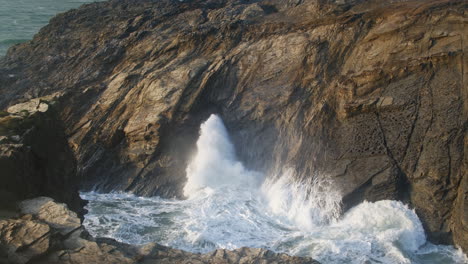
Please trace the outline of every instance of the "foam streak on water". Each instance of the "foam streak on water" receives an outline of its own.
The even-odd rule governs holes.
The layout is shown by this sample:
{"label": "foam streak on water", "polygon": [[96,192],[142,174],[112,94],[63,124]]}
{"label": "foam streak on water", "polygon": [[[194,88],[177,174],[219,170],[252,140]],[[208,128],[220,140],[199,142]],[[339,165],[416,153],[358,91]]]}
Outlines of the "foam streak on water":
{"label": "foam streak on water", "polygon": [[315,180],[308,182],[298,182],[294,180],[294,171],[286,168],[275,177],[263,177],[260,173],[247,170],[238,160],[221,119],[213,114],[202,126],[197,144],[197,153],[187,169],[188,182],[184,189],[187,200],[136,197],[129,194],[116,193],[110,194],[82,193],[83,198],[90,201],[84,224],[92,235],[115,238],[120,241],[135,244],[141,244],[154,241],[169,246],[194,252],[207,252],[219,248],[233,249],[244,246],[265,248],[294,255],[313,257],[325,263],[465,263],[467,259],[460,251],[448,246],[436,246],[427,242],[421,223],[414,211],[397,201],[381,201],[374,203],[365,202],[355,207],[339,218],[339,195],[328,182]]}

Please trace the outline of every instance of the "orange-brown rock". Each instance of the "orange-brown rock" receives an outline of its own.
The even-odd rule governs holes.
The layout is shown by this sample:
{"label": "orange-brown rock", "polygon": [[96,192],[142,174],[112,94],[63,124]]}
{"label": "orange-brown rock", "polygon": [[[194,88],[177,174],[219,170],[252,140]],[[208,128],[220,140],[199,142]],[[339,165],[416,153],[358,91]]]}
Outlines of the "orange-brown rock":
{"label": "orange-brown rock", "polygon": [[19,101],[62,91],[62,115],[69,140],[77,156],[80,173],[86,180],[82,187],[89,189],[131,191],[141,195],[180,196],[185,179],[185,168],[193,150],[200,122],[213,112],[220,114],[228,127],[240,158],[251,168],[272,174],[284,167],[294,168],[298,178],[315,177],[331,177],[343,194],[345,209],[363,200],[396,199],[406,201],[415,207],[433,241],[457,244],[468,251],[468,187],[466,141],[468,103],[466,46],[467,2],[462,0],[342,1],[311,0],[299,1],[264,0],[260,1],[224,0],[176,1],[125,0],[91,4],[55,17],[31,42],[11,48],[0,64],[0,106],[6,107]]}

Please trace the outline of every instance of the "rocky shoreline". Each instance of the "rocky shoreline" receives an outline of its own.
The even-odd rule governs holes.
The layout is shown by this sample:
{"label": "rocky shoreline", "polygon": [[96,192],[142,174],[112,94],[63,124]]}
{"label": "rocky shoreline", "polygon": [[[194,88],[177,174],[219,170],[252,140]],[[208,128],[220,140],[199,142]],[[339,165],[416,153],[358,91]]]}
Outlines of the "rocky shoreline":
{"label": "rocky shoreline", "polygon": [[[3,184],[0,188],[0,197],[2,201],[0,208],[0,263],[11,264],[21,264],[84,263],[214,263],[224,264],[237,263],[281,263],[314,264],[318,262],[310,258],[294,257],[262,249],[242,248],[231,251],[222,249],[206,254],[198,254],[170,248],[154,243],[139,246],[122,243],[109,238],[93,238],[86,230],[82,224],[85,202],[78,195],[79,180],[76,171],[76,162],[69,148],[63,133],[61,122],[57,117],[58,100],[59,94],[35,99],[9,107],[0,117],[0,162],[1,180]],[[49,195],[64,203],[59,203],[48,197],[33,198],[39,195]],[[72,205],[73,211],[68,209],[68,205]],[[33,199],[21,201],[27,198]]]}
{"label": "rocky shoreline", "polygon": [[[292,168],[297,179],[326,178],[343,194],[344,211],[365,200],[372,201],[387,199],[404,201],[417,211],[431,242],[457,245],[468,252],[468,212],[467,101],[466,18],[468,4],[462,0],[343,1],[311,0],[300,1],[266,0],[261,1],[221,0],[178,1],[174,0],[114,0],[90,5],[58,15],[29,42],[12,47],[0,62],[0,109],[6,110],[0,114],[0,152],[1,180],[9,184],[0,193],[10,207],[17,201],[38,196],[50,196],[79,212],[83,205],[77,193],[77,189],[89,190],[94,187],[103,192],[118,190],[145,196],[182,197],[186,167],[195,143],[200,123],[212,113],[220,114],[230,132],[240,159],[248,168],[275,175],[284,167]],[[56,96],[57,110],[51,120],[42,112],[44,96]],[[30,119],[39,121],[26,131],[21,124],[31,125]],[[22,112],[22,107],[28,108],[32,98],[34,110]],[[11,106],[27,102],[16,110]]]}
{"label": "rocky shoreline", "polygon": [[68,263],[73,264],[106,263],[143,263],[187,263],[206,263],[229,264],[241,263],[248,264],[258,263],[273,264],[287,263],[296,264],[319,264],[310,258],[293,257],[263,249],[242,248],[231,251],[222,249],[206,254],[197,254],[169,248],[155,243],[138,246],[120,243],[112,239],[91,237],[80,223],[80,220],[75,213],[69,210],[65,204],[56,203],[53,199],[46,197],[40,197],[34,199],[22,201],[19,205],[19,217],[6,220],[0,220],[0,263],[17,264],[33,263],[38,264]]}

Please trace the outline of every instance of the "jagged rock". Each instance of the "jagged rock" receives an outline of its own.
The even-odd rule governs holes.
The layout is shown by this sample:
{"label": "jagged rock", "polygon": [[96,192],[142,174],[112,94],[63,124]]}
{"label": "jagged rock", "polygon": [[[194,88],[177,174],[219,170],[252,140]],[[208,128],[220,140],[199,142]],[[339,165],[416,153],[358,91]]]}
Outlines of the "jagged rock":
{"label": "jagged rock", "polygon": [[281,173],[280,168],[293,167],[298,178],[329,177],[342,192],[346,209],[363,200],[396,199],[405,201],[415,207],[432,241],[457,244],[468,251],[466,128],[467,124],[466,61],[466,3],[462,0],[297,1],[269,0],[257,1],[217,0],[171,1],[125,0],[90,4],[57,16],[30,42],[12,47],[0,64],[0,108],[39,96],[63,92],[61,117],[66,125],[66,132],[78,160],[80,176],[85,178],[84,189],[95,187],[102,191],[123,190],[142,195],[182,196],[186,166],[194,148],[200,123],[213,112],[220,114],[228,127],[240,159],[250,168],[272,174]]}
{"label": "jagged rock", "polygon": [[232,251],[223,249],[219,249],[207,254],[197,254],[171,249],[159,245],[151,246],[151,253],[140,261],[145,264],[156,263],[166,264],[175,263],[182,263],[187,264],[194,263],[208,263],[231,264],[251,264],[255,263],[276,264],[284,264],[288,263],[295,264],[318,264],[318,262],[310,258],[300,257],[292,257],[285,254],[281,254],[275,253],[269,250],[243,247]]}
{"label": "jagged rock", "polygon": [[52,198],[44,197],[40,197],[35,199],[27,200],[23,201],[19,203],[19,209],[22,214],[31,214],[36,216],[39,220],[43,221],[53,228],[58,230],[64,235],[68,233],[81,226],[81,223],[75,212],[69,210],[66,204],[62,204],[54,202]]}
{"label": "jagged rock", "polygon": [[[54,109],[53,96],[39,98],[20,104],[9,107],[7,113],[0,117],[0,134],[2,138],[0,145],[0,195],[1,201],[0,210],[14,210],[17,202],[40,195],[49,195],[60,201],[68,204],[74,210],[82,214],[84,202],[78,195],[79,180],[76,174],[76,161],[67,143],[61,123]],[[46,213],[58,213],[57,209]]]}
{"label": "jagged rock", "polygon": [[86,230],[80,224],[76,214],[69,210],[66,205],[55,203],[52,198],[42,197],[21,202],[20,206],[22,217],[17,219],[0,220],[0,263],[22,264],[27,263],[45,264],[62,263],[78,264],[101,263],[189,263],[259,263],[272,264],[281,263],[304,264],[319,264],[310,258],[291,257],[285,254],[279,254],[263,249],[243,248],[232,251],[226,250],[219,250],[206,254],[197,254],[169,248],[153,243],[142,246],[135,246],[122,243],[106,238],[93,238],[87,234]]}

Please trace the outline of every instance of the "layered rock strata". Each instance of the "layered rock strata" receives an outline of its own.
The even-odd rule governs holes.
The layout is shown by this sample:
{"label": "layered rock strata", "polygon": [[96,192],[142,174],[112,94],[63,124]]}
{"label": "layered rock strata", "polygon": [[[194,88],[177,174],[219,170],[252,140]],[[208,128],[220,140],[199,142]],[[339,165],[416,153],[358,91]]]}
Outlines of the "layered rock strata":
{"label": "layered rock strata", "polygon": [[186,166],[194,149],[200,122],[213,112],[222,116],[237,147],[239,158],[250,168],[264,172],[268,175],[281,174],[281,168],[288,167],[295,171],[298,179],[329,178],[342,193],[345,209],[363,200],[400,199],[416,208],[432,241],[457,244],[468,251],[468,187],[466,141],[468,103],[466,46],[467,2],[462,0],[364,1],[337,1],[315,0],[295,1],[265,0],[261,1],[223,0],[175,1],[126,0],[90,4],[57,16],[28,43],[12,47],[0,64],[0,106],[4,107],[29,98],[63,92],[61,117],[66,124],[66,133],[76,155],[84,189],[96,188],[102,191],[121,190],[143,195],[182,196]]}

